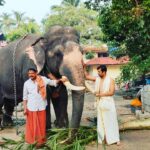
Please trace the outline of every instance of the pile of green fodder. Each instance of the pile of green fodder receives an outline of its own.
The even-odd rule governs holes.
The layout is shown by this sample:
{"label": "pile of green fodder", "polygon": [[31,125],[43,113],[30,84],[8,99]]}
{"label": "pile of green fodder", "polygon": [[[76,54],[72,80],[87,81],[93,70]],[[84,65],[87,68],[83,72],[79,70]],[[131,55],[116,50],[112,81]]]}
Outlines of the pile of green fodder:
{"label": "pile of green fodder", "polygon": [[[43,150],[84,150],[86,145],[91,142],[93,141],[97,141],[97,132],[95,127],[91,127],[81,126],[78,130],[78,131],[74,139],[72,139],[72,141],[68,143],[62,142],[66,139],[67,139],[71,129],[52,129],[47,131],[47,140],[44,146],[40,148]],[[1,148],[17,150],[35,150],[36,148],[36,143],[32,145],[29,145],[25,144],[24,137],[23,135],[22,138],[20,141],[16,141],[11,139],[7,139],[3,138],[3,143],[1,144],[0,145]]]}

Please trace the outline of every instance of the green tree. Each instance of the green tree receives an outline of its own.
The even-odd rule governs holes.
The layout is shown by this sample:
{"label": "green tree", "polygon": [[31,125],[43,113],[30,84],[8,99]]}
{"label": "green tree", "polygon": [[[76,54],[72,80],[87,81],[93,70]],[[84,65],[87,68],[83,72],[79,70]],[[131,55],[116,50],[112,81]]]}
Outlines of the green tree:
{"label": "green tree", "polygon": [[80,32],[81,42],[81,43],[86,44],[91,44],[97,46],[99,46],[102,42],[101,40],[103,36],[103,32],[102,34],[101,29],[98,25],[97,22],[98,14],[96,11],[90,10],[84,7],[84,6],[75,7],[73,6],[63,5],[61,6],[56,6],[52,7],[52,11],[50,15],[46,16],[43,20],[44,32],[46,32],[49,28],[51,26],[55,25],[70,26],[74,27],[76,30]]}
{"label": "green tree", "polygon": [[62,3],[63,4],[67,5],[71,5],[75,7],[79,6],[80,2],[80,0],[63,0]]}
{"label": "green tree", "polygon": [[16,25],[16,27],[18,27],[25,23],[25,22],[27,19],[24,15],[25,13],[24,12],[22,13],[23,12],[13,11],[14,20]]}
{"label": "green tree", "polygon": [[34,18],[26,17],[29,23],[30,22],[35,23],[36,21]]}
{"label": "green tree", "polygon": [[32,33],[41,34],[39,25],[37,23],[33,22],[28,22],[30,23],[25,23],[20,26],[17,28],[15,28],[9,32],[6,36],[6,39],[9,41],[13,41],[27,34]]}
{"label": "green tree", "polygon": [[83,3],[85,4],[86,8],[98,11],[105,6],[110,4],[111,2],[111,0],[87,0]]}
{"label": "green tree", "polygon": [[0,0],[0,6],[3,5],[4,5],[5,1],[4,0]]}
{"label": "green tree", "polygon": [[[125,79],[127,74],[127,78],[137,78],[137,77],[146,73],[150,71],[150,57],[149,59],[150,53],[150,49],[149,51],[150,43],[150,33],[149,35],[150,27],[150,1],[148,0],[116,0],[112,0],[112,5],[105,7],[102,8],[100,12],[99,19],[99,25],[102,29],[105,35],[105,40],[114,42],[118,47],[120,46],[124,46],[124,51],[131,59],[131,63],[127,64],[129,65],[124,67],[122,71],[123,79]],[[133,71],[134,69],[134,73],[133,75]]]}
{"label": "green tree", "polygon": [[0,17],[0,27],[2,31],[6,36],[6,40],[11,41],[13,41],[29,33],[35,33],[39,34],[41,33],[40,28],[40,27],[35,21],[33,18],[27,17],[21,12],[13,11],[12,14],[3,13]]}
{"label": "green tree", "polygon": [[0,24],[2,32],[7,33],[11,30],[14,24],[14,20],[12,19],[10,14],[6,13],[2,13],[4,14],[0,15]]}
{"label": "green tree", "polygon": [[90,59],[94,58],[94,53],[92,52],[88,52],[85,56],[86,59]]}

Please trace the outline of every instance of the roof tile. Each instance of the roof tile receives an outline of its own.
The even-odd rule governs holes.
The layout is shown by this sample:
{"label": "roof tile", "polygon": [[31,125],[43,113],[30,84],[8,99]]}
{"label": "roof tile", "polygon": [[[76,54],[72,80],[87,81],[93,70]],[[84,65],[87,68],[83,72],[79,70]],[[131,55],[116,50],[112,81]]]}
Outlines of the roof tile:
{"label": "roof tile", "polygon": [[128,62],[122,62],[118,60],[114,59],[110,57],[97,57],[99,58],[94,58],[90,60],[85,64],[88,65],[117,65],[126,63]]}

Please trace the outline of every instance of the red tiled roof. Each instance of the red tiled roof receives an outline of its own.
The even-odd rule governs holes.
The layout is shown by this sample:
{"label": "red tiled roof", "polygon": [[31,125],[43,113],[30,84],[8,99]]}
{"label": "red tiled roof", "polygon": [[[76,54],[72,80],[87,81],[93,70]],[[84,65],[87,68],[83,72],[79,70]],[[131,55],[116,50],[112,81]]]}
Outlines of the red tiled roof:
{"label": "red tiled roof", "polygon": [[115,65],[124,64],[124,62],[119,61],[110,57],[97,57],[99,58],[94,58],[87,62],[86,65]]}
{"label": "red tiled roof", "polygon": [[103,53],[107,53],[108,52],[108,48],[107,45],[104,44],[98,47],[92,46],[83,46],[82,49],[83,47],[83,52],[86,52],[84,53],[89,52]]}

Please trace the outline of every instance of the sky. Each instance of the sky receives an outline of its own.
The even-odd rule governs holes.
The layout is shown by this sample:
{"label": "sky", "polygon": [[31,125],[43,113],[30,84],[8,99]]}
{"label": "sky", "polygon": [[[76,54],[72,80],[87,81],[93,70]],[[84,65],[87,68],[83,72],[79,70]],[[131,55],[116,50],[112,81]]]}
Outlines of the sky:
{"label": "sky", "polygon": [[8,13],[12,13],[12,11],[14,11],[25,12],[25,16],[33,18],[39,23],[41,22],[42,18],[43,18],[47,15],[46,14],[50,13],[50,7],[54,5],[58,5],[61,4],[62,0],[5,0],[5,2],[6,2],[4,6],[0,6],[0,14],[4,13],[2,12]]}

